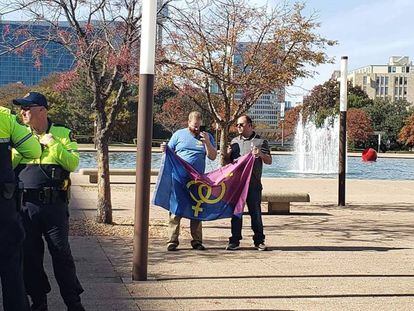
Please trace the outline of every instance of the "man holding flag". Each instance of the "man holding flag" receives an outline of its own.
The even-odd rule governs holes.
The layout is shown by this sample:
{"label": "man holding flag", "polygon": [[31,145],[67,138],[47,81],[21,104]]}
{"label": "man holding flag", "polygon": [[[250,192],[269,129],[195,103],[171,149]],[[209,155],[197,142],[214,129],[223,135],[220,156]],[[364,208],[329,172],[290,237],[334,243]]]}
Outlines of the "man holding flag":
{"label": "man holding flag", "polygon": [[[188,127],[179,130],[174,133],[169,141],[168,146],[179,157],[194,168],[198,173],[203,174],[205,169],[206,156],[211,160],[215,160],[217,153],[213,136],[206,132],[201,130],[202,118],[201,112],[193,111],[188,115]],[[170,210],[169,223],[169,237],[167,249],[168,251],[172,251],[176,250],[179,244],[180,222],[182,217],[174,214]],[[202,243],[202,224],[200,220],[192,218],[190,221],[190,226],[192,238],[191,244],[193,249],[200,250],[204,250],[205,248]],[[161,144],[161,149],[164,153],[167,149],[165,144]]]}
{"label": "man holding flag", "polygon": [[[262,188],[261,179],[263,163],[270,165],[272,163],[272,159],[267,141],[263,139],[253,131],[252,119],[249,116],[245,115],[238,118],[236,125],[239,135],[232,140],[227,152],[226,160],[230,163],[239,158],[250,153],[255,157],[254,164],[250,179],[246,202],[248,207],[249,214],[251,218],[251,226],[254,232],[253,240],[255,248],[262,252],[268,249],[264,243],[265,237],[263,230],[263,226],[261,210],[261,198]],[[231,231],[232,235],[229,239],[229,243],[225,250],[235,250],[239,249],[240,241],[242,238],[242,217],[233,216],[231,222]]]}

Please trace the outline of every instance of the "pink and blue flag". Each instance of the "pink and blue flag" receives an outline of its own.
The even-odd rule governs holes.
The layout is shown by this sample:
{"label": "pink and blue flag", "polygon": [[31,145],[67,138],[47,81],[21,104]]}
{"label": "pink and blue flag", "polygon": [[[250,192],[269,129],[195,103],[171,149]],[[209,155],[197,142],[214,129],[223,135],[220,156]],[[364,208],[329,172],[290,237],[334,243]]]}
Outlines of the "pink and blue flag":
{"label": "pink and blue flag", "polygon": [[171,149],[167,147],[158,178],[153,198],[153,205],[160,206],[170,211],[172,214],[186,218],[201,220],[213,220],[221,218],[229,218],[235,215],[240,217],[243,211],[248,191],[250,179],[255,159],[251,153],[239,158],[234,162],[209,173],[203,174],[199,173],[189,164],[176,155]]}

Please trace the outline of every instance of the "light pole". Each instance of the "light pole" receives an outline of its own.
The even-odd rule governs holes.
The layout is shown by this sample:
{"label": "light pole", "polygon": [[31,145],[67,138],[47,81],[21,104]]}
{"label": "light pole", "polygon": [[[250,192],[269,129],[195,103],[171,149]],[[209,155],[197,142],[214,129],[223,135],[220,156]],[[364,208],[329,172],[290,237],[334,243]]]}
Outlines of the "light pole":
{"label": "light pole", "polygon": [[138,113],[137,136],[136,171],[135,206],[134,233],[134,240],[132,278],[134,280],[147,280],[148,242],[149,212],[150,186],[151,150],[152,130],[152,115],[154,76],[155,56],[156,30],[156,22],[157,2],[152,0],[143,0],[142,5],[142,18],[141,37],[140,60],[139,93]]}
{"label": "light pole", "polygon": [[281,103],[280,104],[280,119],[282,123],[282,136],[281,145],[283,148],[284,144],[284,125],[285,109],[285,103],[283,102]]}
{"label": "light pole", "polygon": [[218,133],[219,125],[216,121],[215,126],[215,141],[217,147],[218,136]]}
{"label": "light pole", "polygon": [[94,137],[93,135],[94,148],[97,149],[97,138],[96,140],[97,132],[97,122],[95,117],[94,124]]}
{"label": "light pole", "polygon": [[344,55],[341,59],[341,65],[340,88],[340,117],[339,140],[339,158],[338,181],[338,206],[345,206],[345,195],[346,189],[345,185],[346,177],[346,156],[347,152],[346,147],[346,127],[347,105],[347,69],[348,57]]}

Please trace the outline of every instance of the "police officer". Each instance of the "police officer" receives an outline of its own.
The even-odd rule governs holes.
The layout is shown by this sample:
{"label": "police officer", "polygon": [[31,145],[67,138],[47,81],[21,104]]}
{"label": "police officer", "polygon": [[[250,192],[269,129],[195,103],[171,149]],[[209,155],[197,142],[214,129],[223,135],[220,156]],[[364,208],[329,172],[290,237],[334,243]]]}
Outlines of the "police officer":
{"label": "police officer", "polygon": [[51,256],[55,277],[59,286],[61,295],[69,311],[75,311],[84,310],[80,297],[83,289],[76,275],[76,270],[68,239],[69,223],[68,205],[70,181],[69,174],[76,169],[79,163],[79,155],[77,151],[77,143],[72,139],[70,129],[49,120],[47,114],[48,104],[44,95],[36,92],[31,92],[23,98],[13,100],[13,104],[20,105],[22,119],[25,124],[29,125],[33,133],[38,139],[42,147],[42,153],[39,159],[28,159],[21,154],[15,153],[12,160],[17,163],[16,172],[20,180],[24,183],[23,202],[23,223],[26,233],[26,239],[24,243],[24,277],[26,289],[32,301],[32,310],[42,311],[47,310],[47,293],[51,290],[49,282],[43,266],[44,246],[43,235],[47,243]]}
{"label": "police officer", "polygon": [[22,249],[22,243],[24,239],[24,232],[18,210],[20,207],[16,196],[17,190],[15,177],[12,166],[11,147],[16,148],[21,154],[27,158],[38,158],[42,152],[38,141],[33,136],[28,128],[17,123],[15,116],[11,114],[9,109],[0,106],[0,276],[2,285],[3,301],[3,307],[6,311],[11,310],[16,311],[25,310],[29,310],[29,306],[24,286],[21,263]]}

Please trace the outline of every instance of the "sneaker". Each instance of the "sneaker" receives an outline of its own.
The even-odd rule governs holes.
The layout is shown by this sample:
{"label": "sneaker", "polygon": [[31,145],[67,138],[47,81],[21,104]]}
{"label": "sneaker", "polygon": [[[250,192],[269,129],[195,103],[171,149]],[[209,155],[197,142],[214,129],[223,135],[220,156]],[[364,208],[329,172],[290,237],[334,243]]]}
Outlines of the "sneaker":
{"label": "sneaker", "polygon": [[240,248],[239,244],[234,243],[230,243],[226,246],[225,250],[234,251],[234,250],[238,250]]}
{"label": "sneaker", "polygon": [[199,243],[192,245],[192,247],[193,249],[202,251],[206,249],[201,243]]}
{"label": "sneaker", "polygon": [[259,243],[261,244],[255,244],[255,248],[260,251],[266,251],[268,250],[267,246],[263,243]]}
{"label": "sneaker", "polygon": [[169,245],[168,243],[167,250],[168,251],[176,251],[178,246],[177,244],[171,243]]}

